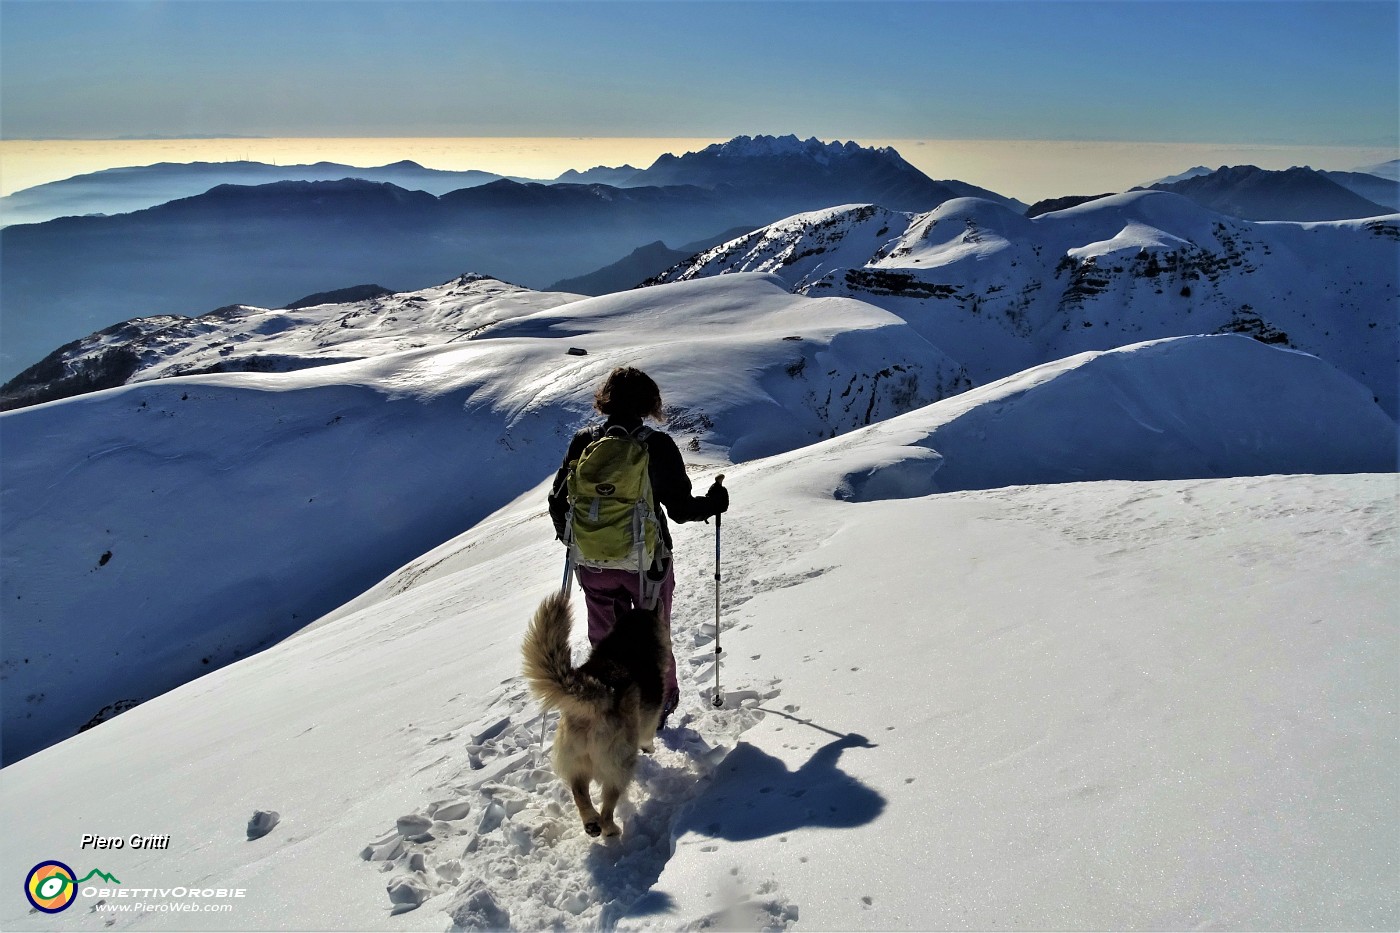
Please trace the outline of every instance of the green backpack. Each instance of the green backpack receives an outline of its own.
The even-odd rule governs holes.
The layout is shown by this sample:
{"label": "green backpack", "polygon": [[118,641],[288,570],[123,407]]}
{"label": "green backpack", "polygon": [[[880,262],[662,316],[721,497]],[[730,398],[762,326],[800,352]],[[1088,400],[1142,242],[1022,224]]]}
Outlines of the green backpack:
{"label": "green backpack", "polygon": [[643,426],[634,435],[615,425],[587,445],[571,466],[567,476],[568,514],[568,540],[573,563],[587,567],[631,570],[640,573],[649,568],[663,548],[649,473],[649,451],[646,441],[652,430]]}

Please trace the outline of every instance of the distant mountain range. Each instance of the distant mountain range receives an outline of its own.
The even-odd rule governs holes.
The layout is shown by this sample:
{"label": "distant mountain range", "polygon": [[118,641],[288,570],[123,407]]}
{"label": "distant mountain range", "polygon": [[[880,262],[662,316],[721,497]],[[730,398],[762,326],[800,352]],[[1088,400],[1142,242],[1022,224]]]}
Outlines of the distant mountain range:
{"label": "distant mountain range", "polygon": [[0,322],[6,334],[0,376],[15,373],[64,343],[135,315],[178,314],[237,303],[279,307],[292,297],[369,280],[397,290],[445,280],[469,268],[535,288],[596,271],[648,242],[691,243],[743,225],[749,229],[796,212],[877,198],[909,210],[928,210],[947,198],[971,193],[1020,210],[1020,202],[959,182],[932,182],[893,151],[775,137],[742,138],[683,157],[665,156],[644,172],[648,185],[621,188],[596,184],[526,184],[504,179],[436,195],[391,183],[360,180],[284,181],[254,186],[221,185],[195,196],[115,217],[64,217],[40,224],[10,226],[0,232]]}
{"label": "distant mountain range", "polygon": [[647,169],[599,166],[584,172],[565,172],[556,182],[600,183],[621,187],[692,185],[719,190],[730,188],[762,188],[771,192],[801,192],[805,197],[826,190],[827,207],[843,201],[881,204],[897,210],[919,210],[953,197],[984,197],[1024,209],[1023,203],[957,180],[934,181],[901,157],[892,147],[866,148],[854,142],[826,142],[789,136],[742,136],[681,155],[663,154]]}
{"label": "distant mountain range", "polygon": [[606,184],[618,187],[632,186],[632,181],[642,170],[629,165],[625,165],[618,167],[599,166],[581,172],[573,169],[567,170],[555,179],[555,183],[582,184]]}
{"label": "distant mountain range", "polygon": [[1181,194],[1212,210],[1249,220],[1323,221],[1372,217],[1395,213],[1400,202],[1400,185],[1376,176],[1357,173],[1326,173],[1303,167],[1274,171],[1244,165],[1224,167],[1202,175],[1198,168],[1175,180],[1158,182],[1146,187]]}
{"label": "distant mountain range", "polygon": [[66,216],[130,213],[178,199],[196,196],[220,185],[260,185],[283,181],[336,181],[348,178],[390,183],[406,189],[438,194],[500,180],[505,176],[483,171],[447,171],[426,168],[413,161],[406,160],[379,167],[359,167],[329,162],[282,166],[250,161],[171,163],[115,168],[77,176],[28,188],[0,198],[0,225],[38,223]]}
{"label": "distant mountain range", "polygon": [[1001,196],[957,181],[933,182],[890,149],[866,149],[852,142],[826,144],[814,139],[800,141],[795,137],[742,137],[693,153],[662,156],[649,168],[599,166],[583,171],[569,170],[552,180],[500,175],[492,172],[436,170],[408,160],[377,167],[360,167],[330,162],[282,166],[249,161],[170,163],[113,168],[31,187],[0,198],[0,225],[38,223],[66,216],[131,213],[178,199],[200,195],[219,185],[261,185],[284,181],[337,181],[348,179],[390,183],[403,188],[438,195],[506,179],[522,183],[602,185],[625,187],[692,185],[707,188],[767,186],[812,196],[885,203],[914,210],[953,196],[989,196],[996,200]]}
{"label": "distant mountain range", "polygon": [[825,192],[825,207],[845,203],[875,203],[897,210],[923,210],[954,197],[984,197],[1021,211],[1025,204],[957,180],[933,180],[905,160],[892,147],[864,148],[853,142],[824,143],[812,137],[803,141],[792,135],[781,137],[741,137],[678,156],[665,154],[629,180],[628,185],[691,185],[722,190],[727,187],[755,188],[802,197]]}

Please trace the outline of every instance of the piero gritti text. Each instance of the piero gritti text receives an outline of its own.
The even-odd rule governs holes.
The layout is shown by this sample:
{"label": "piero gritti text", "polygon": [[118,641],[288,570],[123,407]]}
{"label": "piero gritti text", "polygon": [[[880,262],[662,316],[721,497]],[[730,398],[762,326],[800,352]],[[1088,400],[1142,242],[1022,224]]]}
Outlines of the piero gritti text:
{"label": "piero gritti text", "polygon": [[81,838],[81,848],[85,850],[90,849],[113,850],[121,849],[146,850],[165,850],[169,848],[171,838],[170,834],[160,835],[150,835],[134,834],[127,837],[102,836],[85,833]]}

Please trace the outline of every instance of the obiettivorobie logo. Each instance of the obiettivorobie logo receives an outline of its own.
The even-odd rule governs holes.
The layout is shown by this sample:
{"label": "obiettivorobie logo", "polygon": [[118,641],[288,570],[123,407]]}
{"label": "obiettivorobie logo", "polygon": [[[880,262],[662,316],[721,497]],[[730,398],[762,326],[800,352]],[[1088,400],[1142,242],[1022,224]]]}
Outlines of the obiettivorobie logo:
{"label": "obiettivorobie logo", "polygon": [[112,884],[121,885],[120,881],[108,873],[94,869],[80,879],[70,867],[56,860],[48,860],[40,863],[30,870],[25,881],[25,891],[27,899],[34,908],[45,913],[58,913],[70,907],[77,894],[78,886],[96,877]]}

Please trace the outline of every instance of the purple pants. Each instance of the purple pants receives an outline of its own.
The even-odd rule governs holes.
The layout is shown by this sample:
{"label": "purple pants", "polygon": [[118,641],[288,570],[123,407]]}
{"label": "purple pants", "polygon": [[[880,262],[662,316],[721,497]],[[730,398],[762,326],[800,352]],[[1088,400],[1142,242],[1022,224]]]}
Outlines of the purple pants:
{"label": "purple pants", "polygon": [[[588,620],[588,636],[591,644],[597,644],[615,625],[615,600],[635,607],[641,604],[638,572],[618,569],[598,569],[579,566],[575,568],[576,576],[585,594]],[[661,582],[658,597],[658,606],[666,626],[668,643],[670,636],[670,614],[675,581],[673,567],[668,567],[665,577]],[[665,677],[665,701],[669,707],[678,702],[679,690],[673,649]]]}

